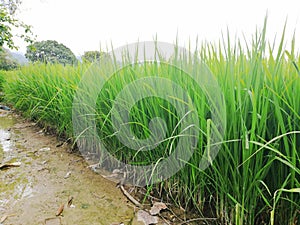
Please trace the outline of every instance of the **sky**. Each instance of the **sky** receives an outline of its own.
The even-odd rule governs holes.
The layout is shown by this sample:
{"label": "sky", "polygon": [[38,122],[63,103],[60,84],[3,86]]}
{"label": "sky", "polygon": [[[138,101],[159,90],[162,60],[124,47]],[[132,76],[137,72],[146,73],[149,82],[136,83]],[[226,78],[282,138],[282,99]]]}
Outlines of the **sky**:
{"label": "sky", "polygon": [[[268,15],[267,37],[272,43],[276,35],[278,42],[287,18],[287,48],[289,48],[292,35],[296,32],[296,37],[300,38],[300,2],[296,0],[287,0],[283,1],[273,0],[186,0],[153,0],[149,1],[143,0],[39,0],[23,0],[18,17],[27,24],[33,25],[33,33],[37,36],[37,41],[48,40],[55,40],[67,46],[77,55],[81,55],[86,51],[103,49],[112,44],[115,48],[138,41],[152,41],[157,36],[158,41],[174,43],[177,37],[181,46],[187,46],[188,42],[195,43],[198,37],[199,42],[205,41],[216,42],[222,38],[222,33],[226,35],[227,27],[233,40],[237,37],[243,39],[243,34],[249,42],[257,27],[261,30],[266,14]],[[26,52],[26,44],[17,40],[21,52]]]}

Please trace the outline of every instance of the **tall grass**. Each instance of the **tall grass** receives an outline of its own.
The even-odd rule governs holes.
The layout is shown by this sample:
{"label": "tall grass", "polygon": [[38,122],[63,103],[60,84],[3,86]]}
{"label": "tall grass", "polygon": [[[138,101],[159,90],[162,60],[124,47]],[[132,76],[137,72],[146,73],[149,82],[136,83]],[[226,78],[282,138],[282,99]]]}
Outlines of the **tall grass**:
{"label": "tall grass", "polygon": [[[141,66],[134,64],[119,71],[105,85],[97,100],[97,132],[110,153],[122,160],[134,164],[147,164],[169,155],[176,144],[180,119],[175,107],[163,99],[152,97],[140,101],[130,110],[131,130],[140,140],[149,137],[149,121],[153,118],[160,117],[165,120],[167,128],[167,136],[176,137],[162,143],[150,152],[141,151],[137,153],[120,142],[115,133],[110,114],[116,97],[125,85],[138,78],[163,74],[163,76],[177,83],[186,89],[196,107],[199,120],[199,140],[193,156],[184,168],[166,181],[148,187],[168,200],[172,201],[184,208],[197,211],[205,216],[217,217],[219,224],[296,224],[300,219],[300,189],[300,57],[295,51],[295,37],[293,38],[290,49],[284,49],[284,31],[278,49],[273,49],[265,39],[266,23],[262,31],[254,35],[251,44],[247,43],[248,48],[243,49],[240,40],[234,43],[224,38],[219,44],[203,43],[195,53],[210,69],[216,77],[226,100],[226,126],[225,137],[218,155],[209,168],[203,171],[198,166],[204,149],[209,143],[209,123],[211,109],[203,92],[185,74],[178,74],[169,66],[164,64],[148,63]],[[87,70],[83,64],[77,67],[54,65],[32,65],[19,69],[15,78],[7,81],[4,88],[6,101],[14,104],[16,109],[23,111],[25,115],[46,125],[55,127],[58,133],[72,137],[72,104],[75,91],[82,75]],[[181,58],[182,63],[194,65],[193,56]],[[86,146],[89,152],[98,151],[94,146]],[[163,84],[159,88],[169,88]]]}
{"label": "tall grass", "polygon": [[76,67],[68,66],[65,67],[59,64],[52,65],[40,64],[35,64],[23,67],[12,76],[8,74],[7,77],[7,82],[4,87],[5,93],[5,97],[9,103],[13,103],[15,108],[20,111],[26,116],[38,122],[44,126],[53,129],[59,134],[65,135],[71,138],[73,133],[72,126],[72,108],[73,96],[79,82],[81,75],[85,70],[84,66],[80,66]]}
{"label": "tall grass", "polygon": [[0,73],[0,91],[2,91],[4,82],[5,81],[4,76],[4,75]]}

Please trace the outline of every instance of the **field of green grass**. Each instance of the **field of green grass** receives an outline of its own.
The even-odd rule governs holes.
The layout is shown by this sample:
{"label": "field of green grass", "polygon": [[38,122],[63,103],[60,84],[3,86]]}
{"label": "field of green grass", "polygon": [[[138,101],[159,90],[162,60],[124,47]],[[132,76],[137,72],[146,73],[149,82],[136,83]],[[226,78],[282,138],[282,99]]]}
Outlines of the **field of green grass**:
{"label": "field of green grass", "polygon": [[[299,224],[300,218],[300,62],[299,52],[295,52],[295,37],[288,49],[284,49],[284,32],[276,50],[265,39],[265,26],[261,33],[256,33],[253,37],[252,42],[247,44],[248,48],[243,48],[240,39],[233,43],[228,39],[217,44],[203,43],[195,53],[208,67],[217,81],[224,96],[226,111],[226,124],[224,140],[220,144],[220,151],[210,167],[201,171],[198,166],[204,150],[210,144],[210,114],[212,110],[202,90],[184,74],[177,74],[168,64],[148,63],[127,67],[115,74],[105,85],[97,99],[97,109],[95,113],[98,135],[110,153],[124,162],[142,165],[152,163],[169,155],[174,149],[180,136],[179,130],[181,118],[173,105],[161,98],[149,97],[140,101],[130,110],[131,130],[140,140],[149,137],[149,123],[152,118],[160,117],[165,121],[167,137],[173,137],[165,140],[152,151],[142,151],[137,153],[119,141],[112,124],[111,113],[115,99],[124,86],[140,77],[160,76],[171,80],[186,89],[197,111],[198,123],[194,125],[200,131],[195,151],[185,167],[170,178],[158,184],[149,184],[148,189],[161,196],[165,201],[169,201],[185,209],[196,212],[205,217],[216,217],[219,224]],[[81,78],[87,70],[89,65],[68,66],[44,64],[33,64],[21,68],[9,74],[0,73],[0,87],[2,75],[6,80],[3,87],[5,94],[5,102],[32,119],[55,130],[59,134],[76,141],[78,137],[73,135],[72,110],[74,96]],[[180,57],[181,63],[193,66],[196,62],[189,57]],[[86,146],[90,152],[99,152],[96,146]],[[161,84],[162,89],[171,87]],[[178,97],[178,101],[184,101]]]}

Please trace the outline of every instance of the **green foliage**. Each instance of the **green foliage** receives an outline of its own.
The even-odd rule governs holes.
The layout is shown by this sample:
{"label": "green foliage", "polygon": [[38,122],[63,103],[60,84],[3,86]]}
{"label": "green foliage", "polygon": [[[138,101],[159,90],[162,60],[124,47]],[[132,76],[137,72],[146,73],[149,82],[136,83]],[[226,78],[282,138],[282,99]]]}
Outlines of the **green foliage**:
{"label": "green foliage", "polygon": [[17,35],[20,37],[26,42],[30,44],[33,42],[33,35],[31,30],[31,26],[27,25],[24,23],[20,21],[15,18],[14,14],[20,3],[20,1],[19,0],[13,1],[15,0],[11,0],[5,1],[6,0],[1,0],[0,3],[0,47],[2,47],[5,45],[12,49],[18,49],[18,48],[15,44],[13,38],[12,28],[23,28],[23,32]]}
{"label": "green foliage", "polygon": [[18,8],[21,3],[21,1],[19,0],[0,0],[0,4],[7,9],[10,15],[14,15]]}
{"label": "green foliage", "polygon": [[95,51],[86,51],[82,57],[83,62],[86,63],[88,62],[91,63],[99,60],[101,56],[102,56],[106,54],[105,52]]}
{"label": "green foliage", "polygon": [[13,59],[8,50],[4,49],[5,48],[0,47],[0,70],[12,70],[18,68],[19,65],[18,64],[15,59]]}
{"label": "green foliage", "polygon": [[78,67],[68,66],[70,65],[64,66],[60,64],[45,64],[37,63],[24,66],[14,72],[15,77],[11,75],[4,86],[6,100],[13,103],[17,110],[23,111],[25,115],[29,116],[31,119],[36,120],[42,124],[54,128],[60,134],[66,135],[70,137],[72,136],[72,105],[74,92],[80,79],[81,74],[84,69],[84,65],[79,64]]}
{"label": "green foliage", "polygon": [[[165,146],[154,151],[133,155],[134,151],[126,148],[118,141],[112,125],[111,114],[115,98],[126,84],[142,76],[162,73],[167,78],[186,88],[196,106],[199,118],[199,142],[193,156],[185,167],[171,178],[156,186],[151,186],[156,193],[163,193],[167,200],[171,200],[183,208],[197,210],[206,217],[217,217],[219,224],[294,224],[299,221],[300,197],[299,191],[300,183],[300,80],[300,57],[294,52],[295,38],[289,51],[285,51],[280,47],[277,52],[267,46],[264,27],[262,33],[257,33],[252,40],[251,49],[242,50],[240,42],[231,43],[229,39],[218,46],[206,43],[201,46],[200,51],[195,53],[200,55],[202,61],[206,63],[215,76],[223,92],[226,103],[226,116],[227,124],[225,138],[218,155],[209,168],[202,172],[198,167],[204,148],[208,145],[210,136],[208,115],[211,110],[202,92],[184,76],[176,74],[166,65],[155,63],[129,67],[115,74],[105,86],[97,101],[98,112],[96,112],[98,134],[110,153],[125,161],[141,160],[141,164],[155,161],[163,155]],[[54,126],[59,133],[64,133],[75,140],[72,133],[72,107],[73,97],[81,77],[86,71],[85,64],[75,67],[56,65],[37,64],[24,67],[14,73],[18,77],[5,83],[5,97],[7,102],[13,103],[18,110],[24,111],[26,115],[46,125]],[[168,132],[172,135],[180,119],[172,105],[158,98],[147,98],[138,102],[131,110],[132,130],[140,138],[147,138],[149,134],[149,121],[158,116],[167,122]],[[100,154],[99,146],[87,146],[87,143],[78,143],[85,146],[90,154]],[[180,58],[184,64],[192,65],[193,54]],[[159,88],[171,88],[163,84]],[[283,45],[284,40],[282,37],[279,47]],[[107,66],[113,68],[113,64]]]}
{"label": "green foliage", "polygon": [[[2,91],[3,87],[3,85],[5,81],[4,75],[0,72],[0,91]],[[2,100],[2,95],[1,98]]]}
{"label": "green foliage", "polygon": [[56,63],[59,63],[64,65],[69,64],[73,64],[77,62],[77,60],[74,54],[69,48],[62,44],[54,40],[48,40],[46,41],[36,42],[33,44],[27,47],[27,51],[25,55],[26,58],[32,62]]}

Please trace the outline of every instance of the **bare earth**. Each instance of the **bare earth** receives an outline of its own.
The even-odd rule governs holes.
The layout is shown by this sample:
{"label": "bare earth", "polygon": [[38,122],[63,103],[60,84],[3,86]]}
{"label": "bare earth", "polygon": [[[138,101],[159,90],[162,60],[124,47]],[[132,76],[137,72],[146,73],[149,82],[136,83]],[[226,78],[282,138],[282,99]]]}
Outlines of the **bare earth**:
{"label": "bare earth", "polygon": [[[138,224],[133,221],[134,215],[134,207],[116,186],[116,184],[96,174],[89,169],[87,164],[82,157],[68,152],[70,147],[65,144],[61,146],[56,137],[47,135],[34,124],[5,111],[0,111],[0,165],[16,162],[20,162],[19,166],[0,169],[0,224],[27,225],[37,224],[56,225],[60,224],[79,225],[84,224],[88,225],[97,224],[102,224],[106,225],[115,224]],[[71,196],[74,198],[69,207],[67,203]],[[62,205],[64,205],[64,209],[60,215],[56,216],[59,212]]]}

